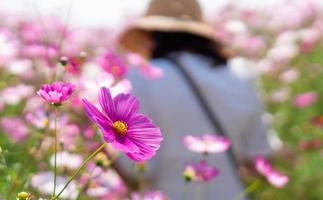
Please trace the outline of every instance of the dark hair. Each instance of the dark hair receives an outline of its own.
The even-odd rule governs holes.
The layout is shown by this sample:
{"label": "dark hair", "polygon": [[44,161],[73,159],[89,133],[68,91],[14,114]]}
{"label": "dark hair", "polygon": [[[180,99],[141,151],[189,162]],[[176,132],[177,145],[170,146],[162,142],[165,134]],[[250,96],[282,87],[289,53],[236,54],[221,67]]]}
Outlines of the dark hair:
{"label": "dark hair", "polygon": [[192,34],[183,32],[166,32],[156,31],[152,32],[152,36],[155,42],[155,48],[153,49],[152,56],[154,58],[163,58],[167,57],[171,53],[181,51],[186,51],[198,54],[205,56],[209,58],[213,61],[214,66],[218,66],[222,64],[227,64],[227,59],[220,51],[221,45],[214,41],[209,40],[209,39]]}

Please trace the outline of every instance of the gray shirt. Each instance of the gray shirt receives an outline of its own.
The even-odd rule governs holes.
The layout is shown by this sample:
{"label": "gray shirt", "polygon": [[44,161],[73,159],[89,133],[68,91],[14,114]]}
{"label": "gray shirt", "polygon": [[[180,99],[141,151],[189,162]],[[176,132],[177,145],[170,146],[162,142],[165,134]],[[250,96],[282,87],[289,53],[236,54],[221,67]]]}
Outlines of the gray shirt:
{"label": "gray shirt", "polygon": [[[173,63],[166,59],[156,59],[151,62],[156,66],[161,67],[164,73],[160,79],[149,80],[140,75],[135,69],[130,76],[133,86],[133,94],[138,97],[141,103],[142,112],[149,115],[157,125],[161,127],[164,139],[156,156],[148,164],[148,175],[152,180],[152,188],[161,190],[167,194],[171,200],[177,200],[182,198],[183,181],[182,174],[185,165],[191,161],[199,161],[203,156],[188,150],[181,142],[184,135],[201,135],[205,133],[216,133],[193,92],[181,73]],[[214,68],[207,58],[189,53],[183,52],[176,54],[178,60],[193,77],[195,82],[232,141],[234,154],[238,156],[251,157],[260,154],[268,154],[270,150],[266,134],[266,129],[261,120],[263,109],[254,89],[249,82],[237,77],[227,66]],[[209,164],[215,166],[220,169],[220,174],[208,184],[210,200],[229,200],[242,191],[243,187],[235,169],[227,153],[209,155]],[[195,199],[195,184],[190,184],[188,199]]]}

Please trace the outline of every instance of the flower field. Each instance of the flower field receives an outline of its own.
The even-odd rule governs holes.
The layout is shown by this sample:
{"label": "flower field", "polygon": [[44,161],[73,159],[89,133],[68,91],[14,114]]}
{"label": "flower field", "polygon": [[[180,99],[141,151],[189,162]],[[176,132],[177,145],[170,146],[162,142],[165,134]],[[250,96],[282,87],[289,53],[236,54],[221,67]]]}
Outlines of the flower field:
{"label": "flower field", "polygon": [[[162,69],[154,66],[141,56],[118,47],[117,40],[121,30],[109,30],[103,27],[94,28],[70,28],[66,22],[51,16],[43,16],[37,19],[16,14],[8,13],[0,16],[0,200],[71,199],[92,200],[96,199],[105,200],[121,199],[128,200],[167,200],[168,196],[158,189],[148,190],[142,177],[146,168],[145,162],[158,154],[158,150],[163,143],[163,134],[158,125],[140,111],[140,102],[131,94],[132,84],[127,78],[128,72],[137,67],[142,76],[153,81],[163,77]],[[242,76],[252,80],[259,90],[259,94],[265,105],[267,111],[262,120],[270,127],[271,143],[275,150],[270,159],[260,155],[252,161],[254,170],[241,170],[246,190],[237,195],[237,199],[247,194],[258,200],[317,200],[323,198],[323,93],[323,12],[318,1],[305,0],[292,3],[284,1],[270,9],[258,9],[244,8],[229,4],[209,19],[215,28],[215,38],[225,44],[227,52],[232,56],[230,67]],[[195,181],[202,185],[211,181],[217,181],[216,177],[221,171],[207,163],[207,157],[227,151],[231,144],[230,138],[221,137],[200,133],[201,137],[186,135],[181,143],[193,154],[201,154],[202,160],[195,162],[188,160],[187,166],[183,166],[183,186]],[[117,162],[120,155],[134,162],[134,170],[139,178],[139,182],[128,180],[118,169]],[[185,190],[179,189],[185,200]]]}

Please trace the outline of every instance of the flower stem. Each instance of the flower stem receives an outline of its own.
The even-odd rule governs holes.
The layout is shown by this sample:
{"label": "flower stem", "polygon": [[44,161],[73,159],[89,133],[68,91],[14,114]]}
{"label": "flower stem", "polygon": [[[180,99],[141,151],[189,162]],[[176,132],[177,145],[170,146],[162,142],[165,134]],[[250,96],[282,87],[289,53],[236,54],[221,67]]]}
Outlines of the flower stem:
{"label": "flower stem", "polygon": [[257,189],[261,183],[259,179],[256,180],[250,185],[245,189],[235,196],[233,200],[238,200],[243,198],[243,197]]}
{"label": "flower stem", "polygon": [[57,172],[57,139],[58,141],[57,134],[57,122],[58,114],[58,110],[55,106],[54,109],[54,113],[55,117],[54,122],[54,184],[52,197],[55,197],[56,193],[56,188]]}
{"label": "flower stem", "polygon": [[188,186],[188,182],[185,182],[183,188],[182,200],[187,200]]}
{"label": "flower stem", "polygon": [[195,192],[195,199],[197,200],[201,200],[201,192],[200,183],[196,185]]}
{"label": "flower stem", "polygon": [[76,177],[80,172],[85,165],[95,156],[105,147],[106,143],[104,143],[98,148],[90,155],[84,160],[82,164],[77,170],[70,178],[66,184],[64,186],[60,192],[55,196],[53,200],[57,200],[58,198],[68,186]]}

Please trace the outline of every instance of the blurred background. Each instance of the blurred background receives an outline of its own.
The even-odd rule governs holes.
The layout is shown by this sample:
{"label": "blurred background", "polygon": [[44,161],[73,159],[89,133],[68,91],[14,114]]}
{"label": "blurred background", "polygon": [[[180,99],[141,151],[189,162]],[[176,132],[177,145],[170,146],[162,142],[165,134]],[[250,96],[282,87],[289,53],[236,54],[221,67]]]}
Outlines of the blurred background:
{"label": "blurred background", "polygon": [[[272,156],[272,165],[289,179],[287,184],[281,185],[253,173],[241,172],[246,185],[253,185],[248,191],[253,198],[259,200],[316,200],[323,199],[323,42],[323,1],[319,0],[200,0],[204,15],[208,22],[214,26],[215,32],[214,37],[230,48],[231,53],[230,66],[239,76],[250,79],[257,89],[266,109],[262,119],[271,129],[271,145],[279,151]],[[70,79],[82,88],[81,93],[89,98],[95,98],[99,86],[103,84],[113,85],[115,92],[128,92],[131,88],[130,83],[123,79],[117,86],[112,84],[115,77],[98,77],[99,71],[92,72],[95,62],[102,57],[104,51],[115,47],[115,38],[138,17],[145,11],[149,0],[0,0],[0,94],[1,128],[0,135],[0,199],[10,200],[18,192],[27,189],[37,194],[48,194],[48,190],[41,187],[52,174],[36,173],[50,169],[49,159],[52,153],[44,153],[48,148],[50,142],[41,136],[41,132],[52,125],[47,121],[53,118],[50,114],[37,108],[38,101],[33,98],[41,82],[50,79],[53,66],[61,55],[67,56],[70,60],[75,59],[76,64],[71,66]],[[62,142],[65,149],[85,155],[88,151],[83,152],[79,146],[86,145],[90,148],[94,144],[78,142],[79,140],[91,138],[96,132],[82,125],[82,120],[68,120],[62,119],[68,133]],[[111,188],[118,188],[117,193],[122,193],[126,190],[119,179],[115,178],[113,183],[108,184],[110,189],[100,196],[92,190],[87,191],[88,198],[106,199],[118,199],[118,195],[110,196]],[[81,107],[75,99],[75,108],[68,109],[72,116],[79,114]],[[68,175],[73,166],[64,166],[62,172]],[[88,60],[78,60],[81,52],[86,52]],[[59,43],[62,50],[60,54],[56,52],[54,43]],[[39,134],[25,140],[31,130]],[[103,188],[108,188],[99,179],[97,185],[93,184],[93,188],[101,184]],[[70,199],[81,198],[74,195],[64,197]],[[80,72],[75,67],[84,66],[84,71]],[[32,161],[24,160],[30,155],[34,156]],[[79,162],[77,156],[65,159],[75,159],[75,163]],[[109,173],[109,177],[119,177],[114,173]],[[23,167],[27,162],[31,165],[27,168]],[[45,69],[38,66],[50,66]],[[74,141],[78,141],[77,145],[73,145]],[[67,178],[61,177],[61,182]],[[37,141],[40,136],[42,142]],[[65,35],[64,41],[60,40]]]}

